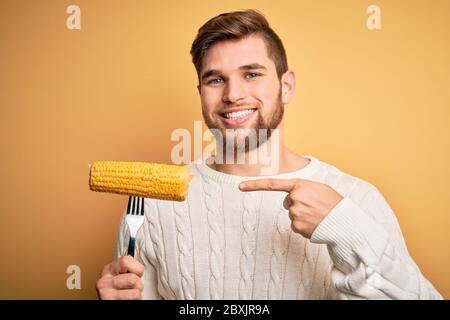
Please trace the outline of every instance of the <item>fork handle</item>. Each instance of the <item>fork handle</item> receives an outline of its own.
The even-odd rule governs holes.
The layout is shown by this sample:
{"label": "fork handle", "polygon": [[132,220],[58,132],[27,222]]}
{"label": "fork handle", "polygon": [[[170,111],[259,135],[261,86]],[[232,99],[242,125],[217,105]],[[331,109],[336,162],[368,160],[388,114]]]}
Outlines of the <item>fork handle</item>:
{"label": "fork handle", "polygon": [[128,248],[128,255],[132,256],[133,257],[134,257],[135,251],[135,239],[134,237],[130,237]]}

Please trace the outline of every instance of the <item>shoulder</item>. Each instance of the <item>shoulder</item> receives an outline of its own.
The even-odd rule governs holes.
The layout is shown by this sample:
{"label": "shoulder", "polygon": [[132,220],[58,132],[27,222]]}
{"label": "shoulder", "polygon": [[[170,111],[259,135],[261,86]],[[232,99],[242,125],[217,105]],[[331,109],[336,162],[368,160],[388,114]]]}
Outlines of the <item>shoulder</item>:
{"label": "shoulder", "polygon": [[369,193],[378,192],[376,186],[370,182],[360,177],[351,174],[341,169],[334,165],[318,160],[320,164],[320,178],[321,182],[330,186],[342,195],[342,196],[351,198],[353,200],[358,203],[362,201]]}
{"label": "shoulder", "polygon": [[322,173],[323,181],[320,181],[330,186],[345,198],[349,199],[354,204],[367,214],[378,222],[388,227],[387,230],[392,231],[392,228],[397,228],[398,222],[395,214],[383,195],[375,185],[368,181],[343,171],[335,166],[322,162]]}

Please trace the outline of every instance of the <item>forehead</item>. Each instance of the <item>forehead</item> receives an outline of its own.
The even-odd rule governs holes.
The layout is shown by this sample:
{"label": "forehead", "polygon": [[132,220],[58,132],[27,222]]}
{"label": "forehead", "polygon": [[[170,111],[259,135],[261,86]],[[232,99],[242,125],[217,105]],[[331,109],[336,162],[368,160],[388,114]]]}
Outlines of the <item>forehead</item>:
{"label": "forehead", "polygon": [[255,35],[250,36],[239,40],[227,40],[216,43],[208,50],[202,62],[202,70],[215,69],[220,70],[237,69],[241,66],[256,63],[263,65],[268,69],[275,69],[275,66],[272,60],[268,57],[266,44],[261,36]]}

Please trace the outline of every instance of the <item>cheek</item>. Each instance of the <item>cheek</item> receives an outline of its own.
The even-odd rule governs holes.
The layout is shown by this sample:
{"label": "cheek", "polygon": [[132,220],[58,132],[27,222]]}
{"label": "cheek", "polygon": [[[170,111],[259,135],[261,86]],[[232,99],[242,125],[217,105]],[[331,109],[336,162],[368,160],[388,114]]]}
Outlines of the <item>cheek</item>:
{"label": "cheek", "polygon": [[220,90],[212,90],[208,88],[209,89],[204,89],[201,94],[201,101],[202,107],[206,110],[211,111],[220,108],[220,107],[222,100],[220,93]]}
{"label": "cheek", "polygon": [[264,81],[261,81],[258,85],[254,87],[252,91],[255,97],[263,102],[265,106],[269,106],[275,102],[278,98],[278,96],[280,85],[278,81],[274,81],[273,79],[264,79]]}

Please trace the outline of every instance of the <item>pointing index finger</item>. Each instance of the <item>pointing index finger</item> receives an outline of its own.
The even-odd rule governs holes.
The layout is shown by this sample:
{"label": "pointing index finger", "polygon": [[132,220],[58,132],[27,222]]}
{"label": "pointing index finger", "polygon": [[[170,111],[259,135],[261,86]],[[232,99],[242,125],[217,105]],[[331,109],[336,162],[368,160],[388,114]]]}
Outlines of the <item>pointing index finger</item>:
{"label": "pointing index finger", "polygon": [[239,185],[240,190],[245,192],[248,191],[282,191],[289,192],[297,185],[297,180],[293,179],[277,179],[267,178],[269,179],[264,179],[250,180],[242,182]]}

